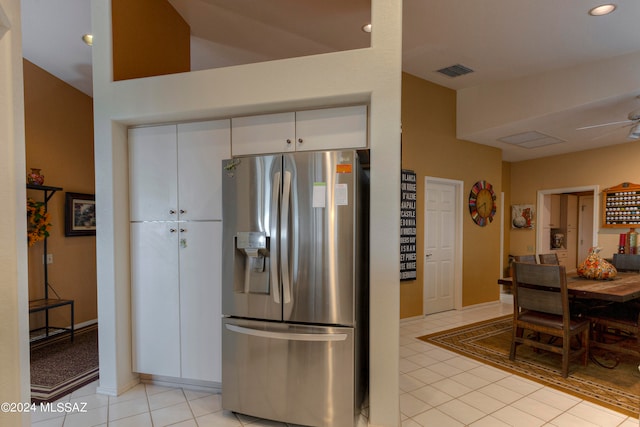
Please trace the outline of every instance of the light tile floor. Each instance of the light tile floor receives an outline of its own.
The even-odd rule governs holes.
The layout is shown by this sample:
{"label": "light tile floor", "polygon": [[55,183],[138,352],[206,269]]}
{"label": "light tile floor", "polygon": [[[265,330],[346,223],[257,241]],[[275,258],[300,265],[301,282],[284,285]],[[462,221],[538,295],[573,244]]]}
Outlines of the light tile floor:
{"label": "light tile floor", "polygon": [[[402,427],[435,426],[439,427],[456,426],[516,426],[520,427],[535,426],[579,427],[602,426],[639,427],[638,420],[568,395],[420,341],[416,337],[511,313],[512,307],[508,300],[502,303],[430,315],[423,318],[402,321],[400,327],[400,403]],[[251,426],[287,427],[285,424],[238,415],[221,409],[220,395],[173,388],[141,384],[120,396],[114,397],[96,394],[97,383],[92,383],[61,400],[69,405],[78,402],[86,403],[86,412],[78,413],[43,412],[32,415],[32,427],[80,427],[99,426],[122,427],[172,426],[181,427],[232,427]]]}

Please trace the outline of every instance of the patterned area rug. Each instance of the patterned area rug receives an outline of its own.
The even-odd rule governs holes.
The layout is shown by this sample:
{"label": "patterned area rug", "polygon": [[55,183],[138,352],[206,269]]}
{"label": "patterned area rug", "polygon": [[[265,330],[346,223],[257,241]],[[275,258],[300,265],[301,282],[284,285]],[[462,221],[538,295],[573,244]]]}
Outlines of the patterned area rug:
{"label": "patterned area rug", "polygon": [[97,379],[99,374],[98,365],[98,330],[97,325],[92,325],[85,328],[75,331],[74,341],[71,342],[68,333],[44,342],[31,345],[31,397],[33,402],[52,402]]}
{"label": "patterned area rug", "polygon": [[512,316],[510,315],[463,327],[421,337],[422,340],[540,383],[594,403],[637,418],[640,411],[640,375],[637,358],[623,355],[614,355],[619,363],[612,369],[601,366],[598,362],[605,366],[614,366],[614,356],[595,349],[592,355],[595,361],[590,361],[587,367],[582,366],[578,359],[571,360],[569,375],[566,379],[561,376],[561,356],[553,353],[541,351],[537,353],[527,346],[518,346],[515,362],[509,359],[512,329]]}

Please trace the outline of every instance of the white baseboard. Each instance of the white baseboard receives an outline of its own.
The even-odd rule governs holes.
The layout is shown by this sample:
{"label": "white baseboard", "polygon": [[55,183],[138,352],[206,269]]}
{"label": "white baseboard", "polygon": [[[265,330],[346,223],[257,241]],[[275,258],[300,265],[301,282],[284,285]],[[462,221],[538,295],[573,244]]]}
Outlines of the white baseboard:
{"label": "white baseboard", "polygon": [[134,387],[140,383],[140,378],[137,376],[130,381],[122,386],[118,388],[98,386],[96,389],[96,393],[99,394],[111,396],[118,396],[124,393]]}
{"label": "white baseboard", "polygon": [[182,378],[167,377],[147,374],[140,374],[140,379],[142,383],[163,386],[167,387],[182,388],[196,391],[200,391],[217,394],[221,393],[222,387],[221,383],[208,381],[191,380]]}

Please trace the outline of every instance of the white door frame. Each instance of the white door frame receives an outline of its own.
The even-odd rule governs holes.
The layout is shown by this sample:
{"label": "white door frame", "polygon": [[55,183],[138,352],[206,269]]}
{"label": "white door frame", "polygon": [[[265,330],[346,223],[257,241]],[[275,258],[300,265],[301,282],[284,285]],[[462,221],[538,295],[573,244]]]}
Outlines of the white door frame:
{"label": "white door frame", "polygon": [[593,223],[592,246],[598,246],[598,232],[599,216],[600,196],[599,185],[591,185],[589,186],[571,187],[563,188],[540,190],[537,191],[537,217],[536,224],[537,228],[536,237],[536,255],[540,254],[540,249],[542,242],[543,225],[542,216],[544,205],[544,196],[552,194],[587,192],[592,192],[594,197],[593,216]]}
{"label": "white door frame", "polygon": [[[424,192],[426,193],[428,182],[452,185],[455,190],[455,198],[456,202],[455,211],[455,222],[454,220],[455,236],[454,241],[456,246],[454,250],[454,309],[459,310],[462,308],[462,282],[463,260],[463,230],[464,182],[459,180],[455,180],[429,176],[425,176],[424,181],[425,185]],[[424,241],[423,243],[423,292],[424,290]],[[426,228],[426,210],[425,208],[423,224]],[[424,310],[424,300],[423,303],[423,315],[425,315]],[[424,202],[426,208],[426,199]]]}

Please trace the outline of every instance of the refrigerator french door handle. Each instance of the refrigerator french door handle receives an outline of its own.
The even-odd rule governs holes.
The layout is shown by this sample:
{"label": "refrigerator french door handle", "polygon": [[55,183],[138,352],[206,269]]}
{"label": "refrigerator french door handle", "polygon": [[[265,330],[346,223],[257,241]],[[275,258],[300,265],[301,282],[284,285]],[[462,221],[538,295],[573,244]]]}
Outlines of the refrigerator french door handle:
{"label": "refrigerator french door handle", "polygon": [[[275,238],[270,239],[271,244],[270,253],[270,265],[271,285],[273,292],[274,303],[280,304],[280,293],[278,269],[278,260],[279,254],[278,249],[279,243],[279,239]],[[271,206],[270,221],[276,222],[276,231],[277,229],[278,207],[280,191],[281,187],[280,172],[276,172],[274,175],[274,181],[272,193]]]}
{"label": "refrigerator french door handle", "polygon": [[284,174],[283,191],[280,224],[280,249],[281,271],[283,287],[283,295],[284,303],[290,303],[291,299],[290,289],[289,264],[289,246],[288,242],[289,226],[290,201],[291,193],[291,172],[285,170]]}
{"label": "refrigerator french door handle", "polygon": [[293,333],[269,331],[244,327],[235,325],[227,324],[226,327],[230,331],[246,335],[272,339],[280,339],[292,341],[322,341],[326,342],[333,341],[345,341],[347,338],[347,334],[341,333],[337,333],[333,334],[329,333]]}

